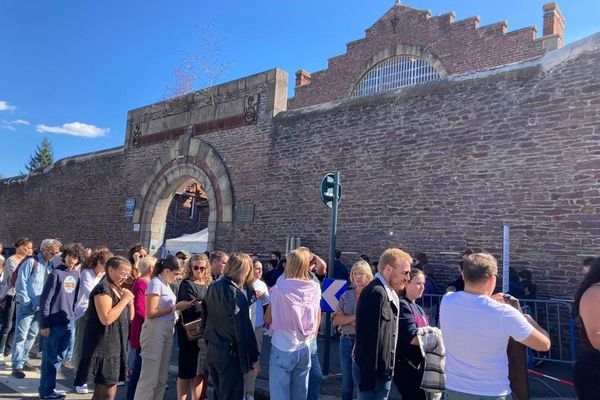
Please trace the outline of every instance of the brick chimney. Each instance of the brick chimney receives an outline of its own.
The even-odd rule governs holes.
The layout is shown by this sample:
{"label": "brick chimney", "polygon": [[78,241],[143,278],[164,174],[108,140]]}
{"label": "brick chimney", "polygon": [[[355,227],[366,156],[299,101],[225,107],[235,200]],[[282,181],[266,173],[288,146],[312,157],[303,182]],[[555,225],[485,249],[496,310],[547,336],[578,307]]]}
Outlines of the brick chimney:
{"label": "brick chimney", "polygon": [[300,70],[296,72],[296,76],[295,87],[299,87],[307,85],[311,83],[311,75],[308,71],[302,70]]}
{"label": "brick chimney", "polygon": [[[565,26],[565,19],[557,4],[553,2],[552,3],[548,3],[543,6],[544,15],[543,30],[543,37],[548,37],[548,39],[544,41],[545,47],[549,50],[553,50],[562,47],[563,45]],[[550,36],[554,36],[554,38],[550,38]]]}

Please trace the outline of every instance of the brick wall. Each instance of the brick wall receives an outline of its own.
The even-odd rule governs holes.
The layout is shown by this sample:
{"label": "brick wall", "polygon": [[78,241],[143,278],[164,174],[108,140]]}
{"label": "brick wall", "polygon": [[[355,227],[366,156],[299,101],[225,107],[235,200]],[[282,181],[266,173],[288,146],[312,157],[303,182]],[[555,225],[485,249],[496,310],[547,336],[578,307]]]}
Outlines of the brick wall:
{"label": "brick wall", "polygon": [[[463,80],[444,80],[395,92],[330,103],[324,106],[283,112],[271,120],[261,111],[257,124],[201,134],[223,160],[232,183],[235,207],[254,205],[254,222],[240,222],[236,215],[232,224],[217,226],[217,248],[265,253],[285,247],[286,235],[296,235],[317,252],[328,254],[329,210],[321,204],[317,188],[323,175],[335,169],[341,170],[344,197],[340,207],[338,248],[357,254],[366,253],[374,259],[388,246],[398,246],[410,251],[425,251],[432,263],[449,265],[439,276],[455,275],[457,255],[464,247],[482,247],[500,255],[502,223],[512,226],[512,261],[515,268],[530,267],[543,295],[570,296],[579,281],[580,255],[597,253],[600,243],[600,152],[598,146],[600,123],[600,45],[547,70],[539,65]],[[137,195],[153,164],[174,140],[61,162],[46,172],[30,175],[25,181],[0,180],[0,241],[9,243],[24,234],[38,240],[56,235],[65,241],[79,240],[91,247],[102,244],[121,250],[140,239],[124,216],[126,199]],[[355,257],[349,254],[344,261],[351,265]],[[265,110],[266,96],[261,96],[261,110]],[[576,54],[570,48],[560,54]],[[598,44],[599,35],[588,40]],[[266,94],[266,85],[256,90]]]}
{"label": "brick wall", "polygon": [[347,97],[361,75],[365,73],[374,55],[392,46],[401,45],[415,46],[440,61],[448,75],[455,75],[492,68],[537,57],[545,53],[543,39],[535,39],[536,32],[535,26],[508,32],[506,21],[480,27],[478,17],[455,21],[453,13],[433,17],[428,11],[414,9],[403,5],[395,5],[385,15],[366,31],[366,38],[348,43],[346,54],[329,58],[328,69],[313,73],[309,84],[295,88],[295,96],[290,99],[288,108],[293,109],[314,105]]}

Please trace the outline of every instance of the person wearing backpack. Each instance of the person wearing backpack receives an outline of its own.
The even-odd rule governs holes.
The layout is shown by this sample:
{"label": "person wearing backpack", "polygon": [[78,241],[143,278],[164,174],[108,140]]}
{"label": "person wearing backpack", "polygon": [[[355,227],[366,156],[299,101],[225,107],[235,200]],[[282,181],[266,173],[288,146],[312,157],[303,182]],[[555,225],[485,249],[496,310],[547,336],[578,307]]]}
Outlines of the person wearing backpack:
{"label": "person wearing backpack", "polygon": [[37,257],[29,257],[24,259],[13,274],[17,273],[15,282],[16,300],[16,323],[12,359],[12,376],[19,379],[25,378],[25,371],[36,371],[35,367],[28,363],[28,355],[39,330],[38,320],[40,299],[48,272],[48,265],[53,256],[59,253],[61,244],[57,239],[44,239],[40,246],[40,251]]}
{"label": "person wearing backpack", "polygon": [[0,365],[4,365],[4,361],[9,358],[12,351],[12,346],[14,331],[15,309],[15,290],[14,285],[11,280],[13,273],[21,262],[27,257],[33,253],[32,242],[29,238],[20,237],[13,245],[17,252],[6,260],[3,278],[0,284],[0,301],[3,301],[5,306],[0,312]]}

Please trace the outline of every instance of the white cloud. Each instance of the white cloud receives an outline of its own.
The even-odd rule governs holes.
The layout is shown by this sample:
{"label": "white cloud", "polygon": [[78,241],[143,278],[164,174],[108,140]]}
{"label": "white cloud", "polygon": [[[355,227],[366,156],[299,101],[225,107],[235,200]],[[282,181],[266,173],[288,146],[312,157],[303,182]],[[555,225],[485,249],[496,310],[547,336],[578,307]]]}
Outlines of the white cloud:
{"label": "white cloud", "polygon": [[0,111],[12,111],[16,110],[16,107],[11,105],[6,101],[0,101]]}
{"label": "white cloud", "polygon": [[36,125],[36,130],[43,133],[46,132],[50,133],[65,134],[80,137],[91,138],[95,138],[104,136],[111,130],[108,128],[99,128],[93,125],[77,122],[73,122],[71,123],[66,123],[61,126],[57,126],[53,127],[42,124]]}
{"label": "white cloud", "polygon": [[11,121],[5,120],[2,121],[2,128],[7,130],[16,131],[16,126],[14,125],[30,125],[30,122],[25,120],[19,119]]}

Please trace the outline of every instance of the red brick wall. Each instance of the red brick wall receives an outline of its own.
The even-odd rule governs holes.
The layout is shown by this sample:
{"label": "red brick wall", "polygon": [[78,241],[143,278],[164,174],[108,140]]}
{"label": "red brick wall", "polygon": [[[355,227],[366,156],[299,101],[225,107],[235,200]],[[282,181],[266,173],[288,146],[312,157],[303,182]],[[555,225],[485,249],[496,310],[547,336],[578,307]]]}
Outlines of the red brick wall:
{"label": "red brick wall", "polygon": [[[399,246],[409,251],[425,251],[432,263],[449,265],[446,275],[455,273],[456,253],[467,247],[484,247],[499,256],[503,222],[512,227],[512,265],[531,269],[543,295],[570,296],[579,280],[580,255],[597,253],[600,246],[600,154],[598,147],[600,120],[600,51],[582,54],[546,72],[535,66],[472,80],[435,82],[394,93],[385,93],[314,108],[283,112],[270,121],[260,114],[258,124],[201,135],[222,157],[232,181],[235,205],[255,205],[255,222],[238,222],[219,228],[216,246],[226,249],[267,253],[274,249],[284,249],[286,236],[295,234],[309,247],[324,255],[328,252],[329,210],[321,204],[317,187],[323,175],[337,168],[341,171],[344,197],[340,206],[338,248],[349,252],[369,254],[374,260],[387,246]],[[67,162],[43,174],[32,175],[23,183],[0,182],[0,241],[8,243],[25,234],[37,240],[56,235],[65,241],[78,240],[91,247],[102,244],[122,250],[140,238],[123,216],[125,200],[138,194],[151,165],[171,143],[167,141],[79,162]],[[352,255],[344,260],[351,265]]]}
{"label": "red brick wall", "polygon": [[392,45],[400,44],[417,46],[431,53],[441,61],[449,75],[454,75],[477,71],[534,58],[545,53],[541,39],[535,39],[535,29],[530,27],[506,33],[506,26],[504,22],[479,27],[478,17],[455,21],[453,13],[432,17],[428,12],[401,5],[397,5],[392,8],[366,32],[365,38],[347,44],[347,52],[342,55],[330,58],[327,70],[313,73],[311,83],[304,86],[296,87],[294,97],[289,100],[289,110],[341,99],[347,97],[356,81],[374,55]]}

